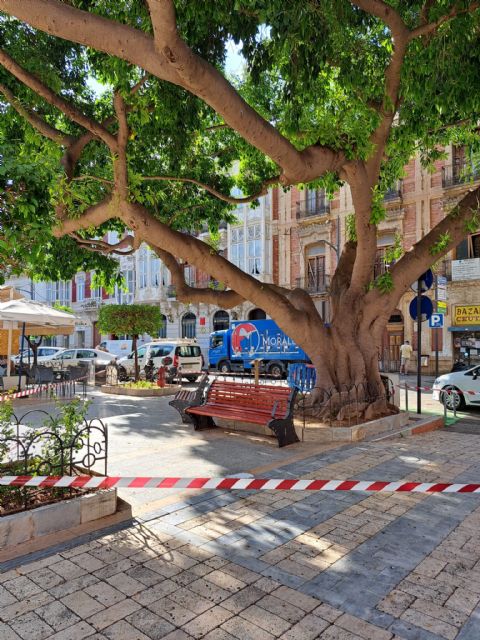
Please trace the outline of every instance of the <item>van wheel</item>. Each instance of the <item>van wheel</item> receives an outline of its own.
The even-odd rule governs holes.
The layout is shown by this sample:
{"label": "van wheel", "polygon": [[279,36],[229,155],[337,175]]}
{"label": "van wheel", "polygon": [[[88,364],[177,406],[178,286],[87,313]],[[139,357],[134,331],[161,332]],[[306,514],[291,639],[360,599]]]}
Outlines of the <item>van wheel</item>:
{"label": "van wheel", "polygon": [[121,381],[126,381],[130,378],[129,377],[125,368],[123,367],[119,367],[118,372],[118,380]]}
{"label": "van wheel", "polygon": [[282,365],[277,363],[273,363],[275,364],[271,364],[268,368],[268,374],[275,379],[282,379],[284,374],[284,370]]}
{"label": "van wheel", "polygon": [[[457,387],[453,386],[447,386],[442,389],[440,396],[440,400],[445,407],[450,410],[456,409],[457,410],[465,408],[465,400],[463,396],[459,391]],[[456,391],[458,393],[451,393]]]}
{"label": "van wheel", "polygon": [[222,373],[228,373],[231,371],[231,367],[230,363],[226,361],[222,361],[218,366],[218,371]]}

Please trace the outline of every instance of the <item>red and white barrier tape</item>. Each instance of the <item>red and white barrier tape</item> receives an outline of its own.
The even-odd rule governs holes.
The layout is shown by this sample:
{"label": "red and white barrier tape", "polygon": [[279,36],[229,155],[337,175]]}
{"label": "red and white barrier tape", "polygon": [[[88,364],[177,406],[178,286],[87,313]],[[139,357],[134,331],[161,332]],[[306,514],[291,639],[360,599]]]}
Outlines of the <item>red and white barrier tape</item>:
{"label": "red and white barrier tape", "polygon": [[66,380],[59,382],[50,383],[42,385],[29,389],[25,389],[21,391],[12,393],[7,393],[0,396],[0,402],[18,398],[25,397],[37,394],[43,391],[74,382],[78,382],[87,378],[78,378],[74,380]]}
{"label": "red and white barrier tape", "polygon": [[185,478],[173,477],[129,477],[53,476],[0,476],[0,486],[51,488],[71,488],[100,489],[116,487],[129,488],[146,488],[168,489],[172,488],[193,489],[256,490],[349,491],[380,492],[452,493],[480,493],[480,484],[438,483],[425,483],[405,481],[386,482],[382,481],[334,480],[308,479],[287,479],[212,477]]}

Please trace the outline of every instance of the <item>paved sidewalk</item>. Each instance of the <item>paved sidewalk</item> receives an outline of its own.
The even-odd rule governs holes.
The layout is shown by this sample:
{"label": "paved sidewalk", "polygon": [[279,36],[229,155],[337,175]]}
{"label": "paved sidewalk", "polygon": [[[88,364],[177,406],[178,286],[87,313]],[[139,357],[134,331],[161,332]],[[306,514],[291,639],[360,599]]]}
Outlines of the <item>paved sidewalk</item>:
{"label": "paved sidewalk", "polygon": [[[104,640],[186,640],[190,638],[212,640],[310,640],[317,637],[328,640],[477,640],[480,636],[480,495],[448,495],[276,492],[209,492],[191,493],[185,500],[166,505],[128,528],[77,541],[37,555],[33,562],[4,566],[0,578],[0,640]],[[407,439],[337,448],[287,465],[263,475],[274,477],[305,477],[474,482],[480,478],[480,440],[477,435],[442,431]]]}

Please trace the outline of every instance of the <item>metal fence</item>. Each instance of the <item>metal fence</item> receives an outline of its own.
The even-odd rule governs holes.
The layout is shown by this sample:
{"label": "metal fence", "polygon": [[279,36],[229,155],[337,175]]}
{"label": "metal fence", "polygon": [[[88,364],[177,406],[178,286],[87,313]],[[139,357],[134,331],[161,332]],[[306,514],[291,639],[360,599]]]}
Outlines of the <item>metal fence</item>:
{"label": "metal fence", "polygon": [[[95,418],[89,420],[85,419],[73,429],[67,422],[61,423],[57,417],[43,410],[32,410],[18,418],[14,413],[9,424],[0,424],[0,475],[44,475],[55,476],[98,473],[107,476],[108,444],[108,429],[101,419]],[[33,506],[53,501],[64,495],[74,495],[79,490],[58,488],[50,489],[41,486],[32,488],[20,487],[0,487],[0,508],[5,512],[12,512],[29,509]],[[40,422],[40,426],[34,426]]]}

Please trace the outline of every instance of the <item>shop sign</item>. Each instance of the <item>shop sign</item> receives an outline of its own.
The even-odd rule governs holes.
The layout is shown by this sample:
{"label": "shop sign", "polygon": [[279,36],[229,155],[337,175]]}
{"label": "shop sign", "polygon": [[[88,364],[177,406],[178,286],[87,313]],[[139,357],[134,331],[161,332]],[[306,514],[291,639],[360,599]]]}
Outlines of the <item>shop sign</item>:
{"label": "shop sign", "polygon": [[452,260],[452,281],[471,280],[480,279],[480,258],[470,258],[472,259],[458,260]]}
{"label": "shop sign", "polygon": [[455,306],[453,321],[453,324],[457,326],[476,325],[480,325],[480,304],[478,305],[459,305]]}

